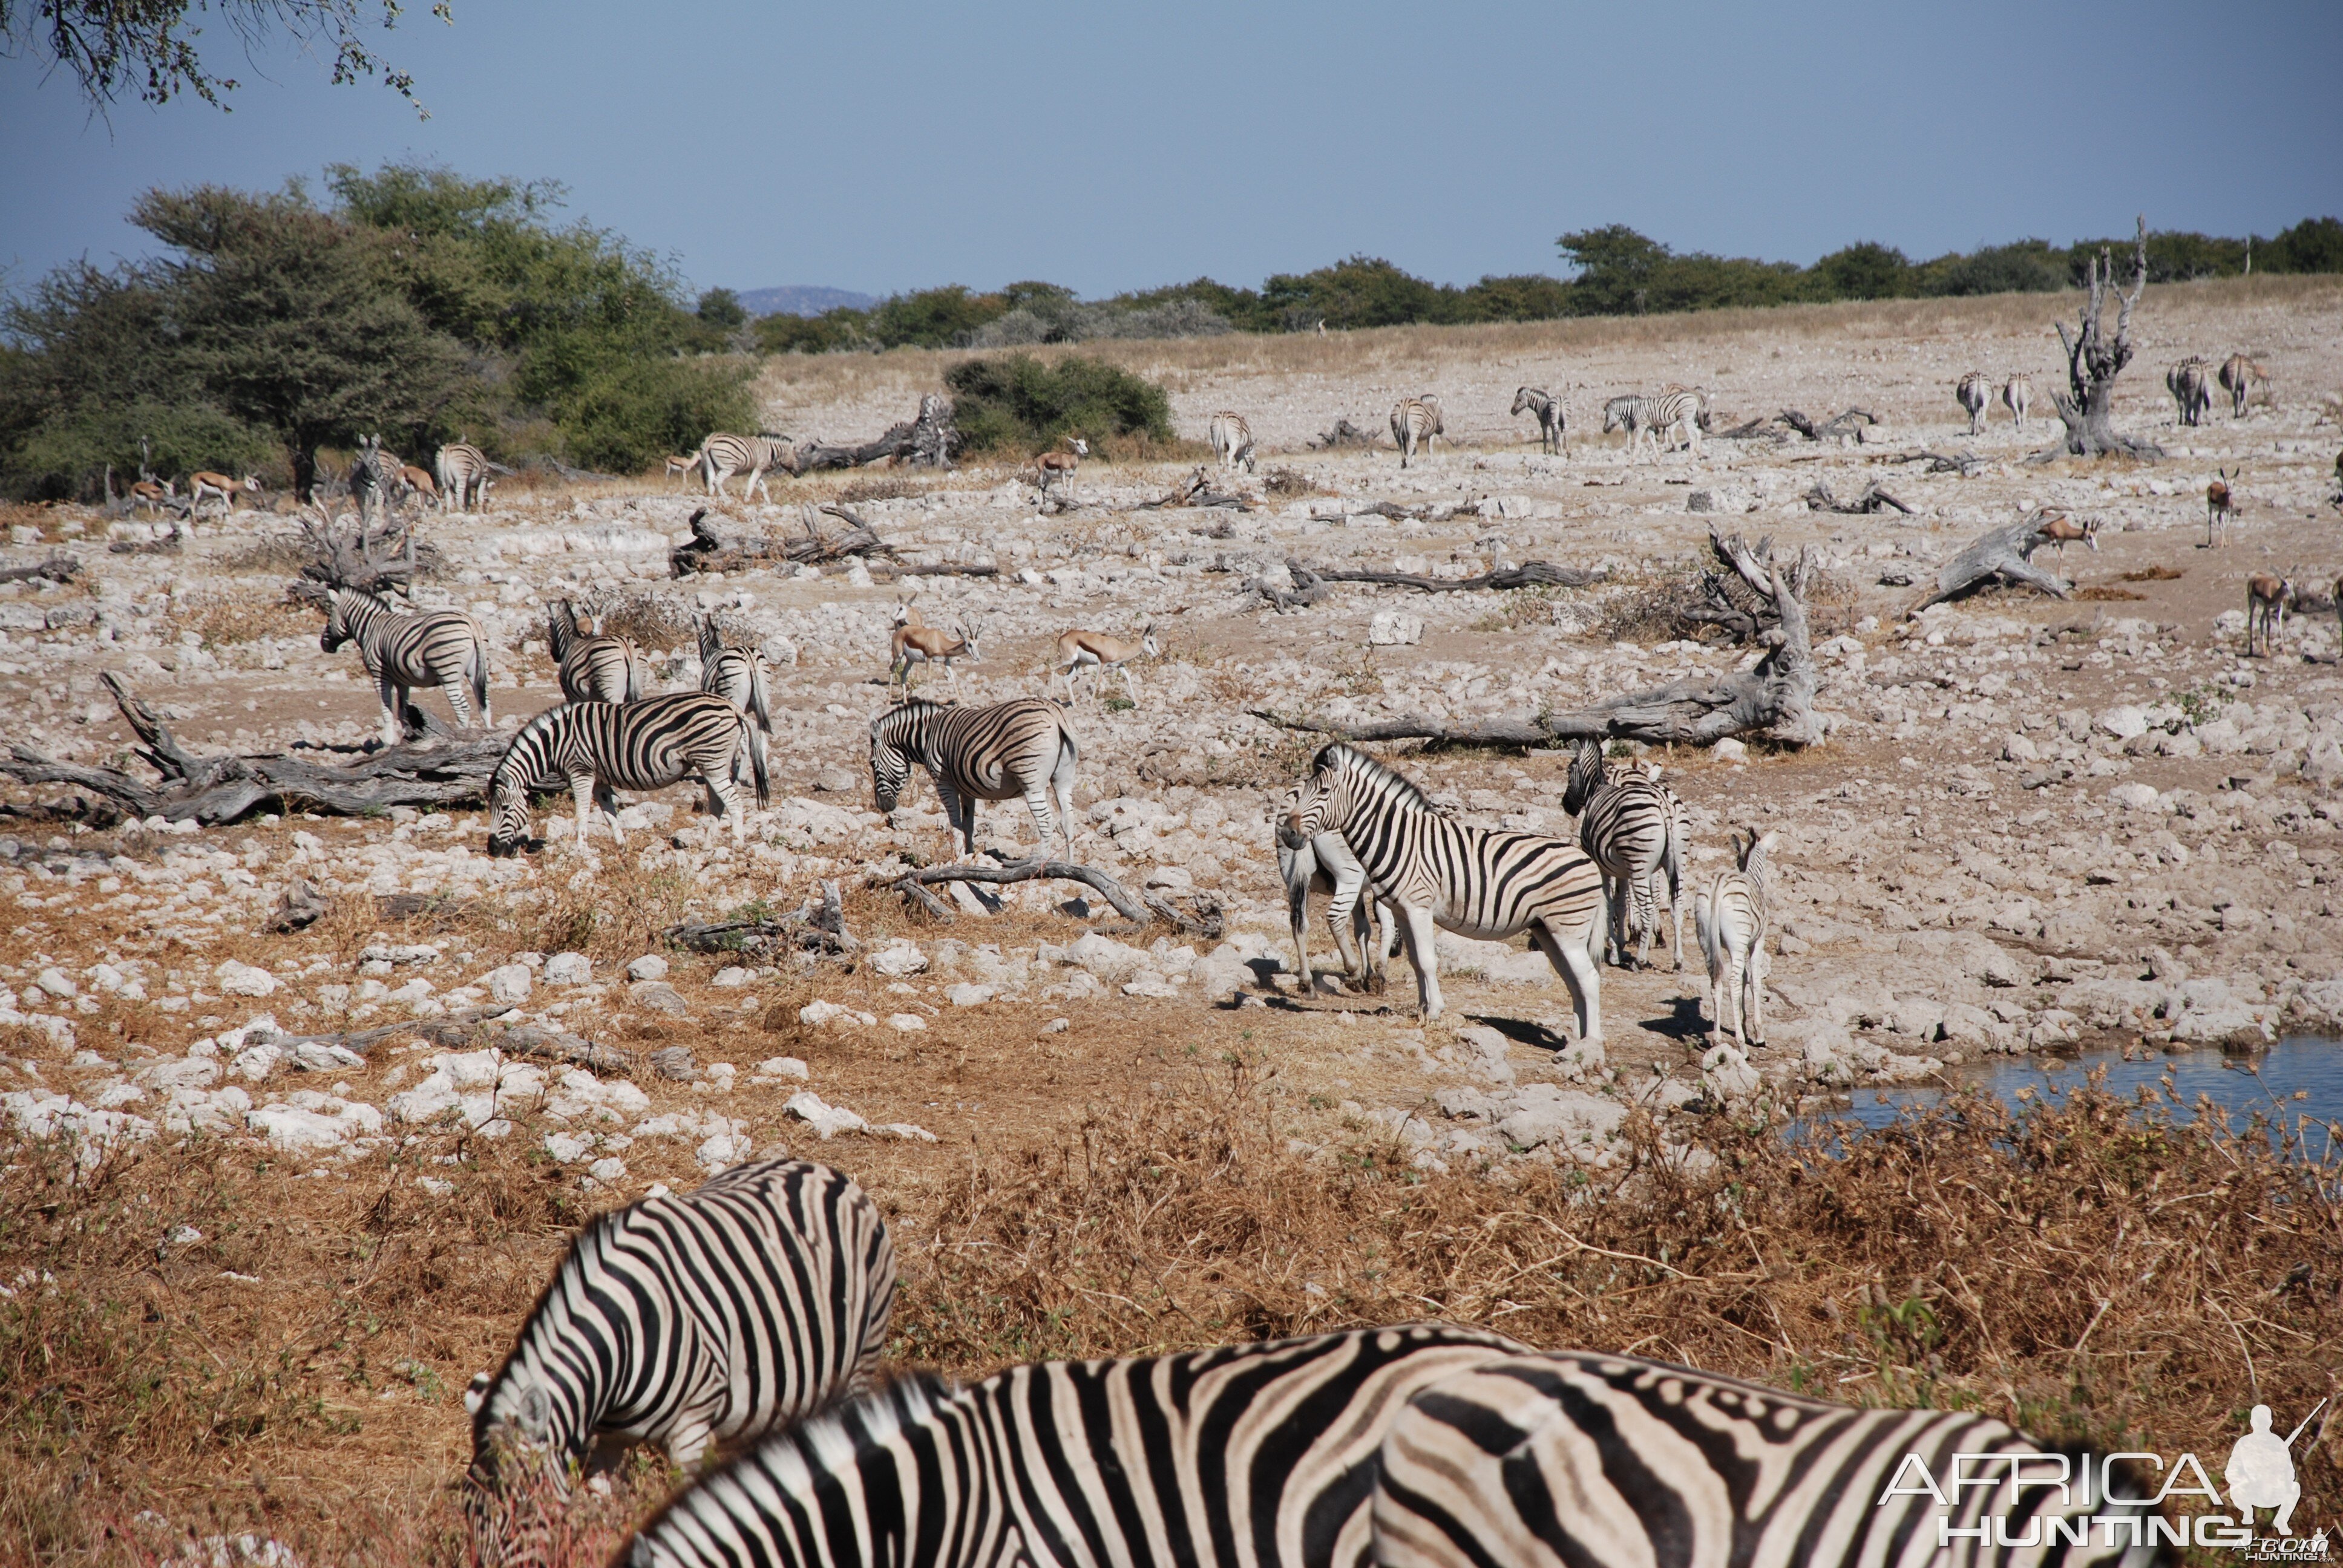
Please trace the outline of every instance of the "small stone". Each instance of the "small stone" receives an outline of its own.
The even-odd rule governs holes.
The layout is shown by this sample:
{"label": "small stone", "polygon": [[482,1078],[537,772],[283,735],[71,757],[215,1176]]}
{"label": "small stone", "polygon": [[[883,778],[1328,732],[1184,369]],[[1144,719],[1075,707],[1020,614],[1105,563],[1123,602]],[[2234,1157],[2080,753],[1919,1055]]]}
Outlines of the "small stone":
{"label": "small stone", "polygon": [[1402,611],[1382,611],[1371,616],[1368,636],[1369,646],[1383,647],[1410,646],[1419,643],[1423,636],[1424,624],[1423,618]]}
{"label": "small stone", "polygon": [[712,986],[729,989],[744,987],[749,984],[752,978],[749,970],[738,966],[728,966],[717,971],[710,982]]}
{"label": "small stone", "polygon": [[911,1013],[899,1013],[888,1016],[887,1023],[898,1031],[910,1032],[925,1030],[928,1027],[925,1019],[920,1015]]}
{"label": "small stone", "polygon": [[591,979],[592,968],[590,960],[581,953],[562,951],[544,960],[543,977],[548,985],[575,986],[588,983]]}
{"label": "small stone", "polygon": [[252,997],[266,997],[277,990],[277,980],[268,970],[231,960],[221,962],[215,970],[215,979],[224,994]]}
{"label": "small stone", "polygon": [[2127,740],[2145,733],[2148,727],[2145,712],[2136,706],[2122,705],[2109,709],[2097,717],[2097,725],[2099,729],[2119,740]]}
{"label": "small stone", "polygon": [[898,939],[871,956],[869,961],[874,972],[891,978],[899,978],[925,971],[929,966],[929,959],[918,944],[904,939]]}
{"label": "small stone", "polygon": [[1065,1033],[1071,1030],[1071,1020],[1066,1018],[1061,1017],[1051,1020],[1038,1031],[1041,1035],[1049,1035]]}
{"label": "small stone", "polygon": [[2158,791],[2151,786],[2137,782],[2129,782],[2117,786],[2109,791],[2109,799],[2127,809],[2146,810],[2156,807],[2160,798]]}
{"label": "small stone", "polygon": [[1148,873],[1143,885],[1150,890],[1172,892],[1184,892],[1192,890],[1194,885],[1193,876],[1185,867],[1163,865],[1155,867]]}
{"label": "small stone", "polygon": [[623,1181],[628,1174],[628,1169],[622,1159],[612,1155],[594,1161],[588,1168],[590,1176],[597,1181],[608,1185]]}
{"label": "small stone", "polygon": [[687,1046],[675,1046],[650,1052],[649,1060],[655,1070],[663,1078],[677,1081],[689,1081],[699,1076],[699,1070],[691,1050]]}
{"label": "small stone", "polygon": [[760,1079],[809,1081],[809,1071],[805,1060],[790,1056],[777,1056],[760,1060],[756,1069],[756,1076]]}
{"label": "small stone", "polygon": [[490,998],[500,1003],[517,1005],[527,1000],[530,993],[533,978],[530,970],[523,963],[514,962],[492,970],[483,978]]}
{"label": "small stone", "polygon": [[669,972],[668,960],[657,954],[645,954],[632,960],[627,965],[625,972],[629,980],[640,982],[663,980]]}
{"label": "small stone", "polygon": [[662,981],[636,981],[629,988],[629,1000],[634,1006],[669,1016],[681,1017],[689,1013],[689,1004],[671,986]]}
{"label": "small stone", "polygon": [[860,1115],[844,1108],[831,1106],[809,1091],[801,1091],[790,1096],[784,1108],[786,1113],[808,1123],[825,1141],[841,1132],[868,1131],[869,1123]]}
{"label": "small stone", "polygon": [[962,982],[948,987],[945,993],[948,1002],[956,1007],[970,1007],[982,1005],[994,1000],[997,992],[994,987],[970,982]]}
{"label": "small stone", "polygon": [[1728,737],[1718,740],[1713,748],[1713,754],[1720,762],[1735,763],[1745,761],[1748,754],[1745,743],[1737,739]]}
{"label": "small stone", "polygon": [[851,793],[858,788],[859,779],[853,771],[841,766],[830,765],[820,769],[816,777],[814,788],[819,791],[830,793]]}
{"label": "small stone", "polygon": [[50,967],[41,970],[35,982],[38,989],[58,1000],[69,1000],[78,995],[78,985],[57,968]]}

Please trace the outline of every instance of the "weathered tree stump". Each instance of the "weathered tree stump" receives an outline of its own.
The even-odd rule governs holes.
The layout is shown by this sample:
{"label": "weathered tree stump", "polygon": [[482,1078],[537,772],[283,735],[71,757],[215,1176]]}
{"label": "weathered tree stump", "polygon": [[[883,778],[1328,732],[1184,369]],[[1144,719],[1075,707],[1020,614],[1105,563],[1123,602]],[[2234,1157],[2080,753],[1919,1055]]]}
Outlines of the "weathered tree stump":
{"label": "weathered tree stump", "polygon": [[1906,618],[1937,603],[1955,598],[1988,580],[1996,578],[2034,588],[2058,598],[2066,598],[2072,584],[2031,564],[2030,554],[2046,540],[2031,518],[1988,530],[1968,545],[1940,570],[1936,591],[1912,610]]}
{"label": "weathered tree stump", "polygon": [[2116,379],[2133,357],[2131,320],[2146,282],[2145,219],[2138,216],[2134,285],[2128,293],[2117,291],[2120,306],[2114,342],[2104,339],[2101,320],[2104,299],[2115,276],[2111,255],[2106,247],[2089,267],[2087,300],[2081,308],[2077,330],[2071,337],[2063,321],[2056,324],[2067,362],[2068,389],[2052,394],[2054,405],[2066,430],[2064,444],[2034,455],[2030,461],[2046,461],[2062,455],[2090,457],[2120,456],[2152,457],[2163,456],[2156,445],[2120,434],[2111,425],[2111,403]]}

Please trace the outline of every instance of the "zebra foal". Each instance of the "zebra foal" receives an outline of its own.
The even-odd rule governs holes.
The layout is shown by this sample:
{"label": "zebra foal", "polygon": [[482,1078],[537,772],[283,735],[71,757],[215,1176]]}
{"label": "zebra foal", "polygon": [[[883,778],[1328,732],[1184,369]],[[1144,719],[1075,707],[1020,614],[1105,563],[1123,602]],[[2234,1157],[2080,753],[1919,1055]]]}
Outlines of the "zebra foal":
{"label": "zebra foal", "polygon": [[1652,772],[1610,776],[1599,740],[1577,739],[1563,800],[1564,810],[1579,818],[1580,846],[1600,868],[1611,906],[1611,961],[1625,967],[1625,944],[1630,931],[1640,933],[1635,965],[1645,965],[1657,920],[1653,887],[1664,876],[1673,930],[1672,948],[1677,970],[1684,967],[1684,920],[1681,894],[1687,821],[1682,800]]}
{"label": "zebra foal", "polygon": [[895,810],[915,762],[928,772],[936,788],[950,832],[960,839],[961,854],[973,856],[976,801],[1023,799],[1033,817],[1045,855],[1061,823],[1066,856],[1071,860],[1073,819],[1071,796],[1080,749],[1061,707],[1044,699],[1021,699],[979,708],[961,708],[913,698],[879,716],[870,725],[870,761],[876,802],[881,813]]}
{"label": "zebra foal", "polygon": [[639,700],[648,684],[644,660],[630,638],[603,635],[582,636],[573,605],[567,598],[548,602],[548,651],[558,668],[558,685],[566,700],[620,703]]}
{"label": "zebra foal", "polygon": [[1523,386],[1518,388],[1511,408],[1511,415],[1517,417],[1525,411],[1534,413],[1539,424],[1542,452],[1567,456],[1566,417],[1561,400],[1541,388]]}
{"label": "zebra foal", "polygon": [[1131,1360],[1017,1366],[964,1389],[927,1374],[900,1380],[772,1435],[676,1498],[644,1527],[622,1561],[637,1568],[1357,1568],[1365,1559],[1378,1445],[1417,1391],[1528,1348],[1495,1333],[1441,1324],[1413,1324]]}
{"label": "zebra foal", "polygon": [[577,1470],[636,1444],[655,1444],[689,1472],[716,1445],[731,1443],[814,1413],[871,1379],[882,1348],[897,1282],[892,1241],[875,1204],[849,1176],[812,1161],[771,1161],[732,1167],[689,1193],[650,1198],[594,1219],[574,1239],[496,1374],[478,1373],[465,1398],[473,1420],[473,1452],[462,1495],[482,1565],[542,1561],[549,1523],[544,1503],[565,1503]]}
{"label": "zebra foal", "polygon": [[1735,835],[1736,869],[1720,873],[1706,889],[1694,894],[1695,930],[1705,959],[1712,987],[1713,1028],[1717,1036],[1730,1030],[1738,1047],[1765,1044],[1762,1000],[1768,969],[1765,944],[1769,932],[1767,859],[1779,836],[1751,829],[1745,848]]}
{"label": "zebra foal", "polygon": [[481,727],[492,724],[488,688],[489,669],[488,642],[477,623],[458,610],[429,610],[403,615],[377,594],[347,588],[320,589],[303,584],[295,590],[327,610],[327,621],[319,638],[321,651],[330,654],[355,642],[367,674],[376,681],[383,712],[383,744],[395,746],[404,735],[403,718],[410,691],[436,687],[444,692],[459,725],[471,726],[471,706],[477,703]]}
{"label": "zebra foal", "polygon": [[748,752],[759,807],[770,800],[767,760],[740,712],[723,698],[700,691],[654,696],[633,703],[575,702],[548,709],[522,726],[498,762],[490,780],[491,829],[488,848],[492,856],[509,856],[528,844],[529,793],[542,779],[565,778],[576,807],[578,844],[586,849],[588,799],[604,812],[615,841],[623,844],[615,789],[655,790],[697,774],[705,786],[710,813],[730,819],[735,843],[745,842],[747,825],[734,781],[741,750]]}
{"label": "zebra foal", "polygon": [[[1330,832],[1341,834],[1386,906],[1396,910],[1408,956],[1417,974],[1420,1011],[1433,1019],[1443,1010],[1434,944],[1434,926],[1482,940],[1503,940],[1525,930],[1567,984],[1574,1000],[1580,1039],[1587,1046],[1600,1043],[1599,972],[1606,924],[1602,876],[1592,859],[1566,842],[1539,835],[1472,828],[1442,815],[1414,782],[1342,742],[1322,748],[1293,799],[1281,838],[1295,846]],[[1352,905],[1338,890],[1328,915],[1338,927],[1351,918]]]}
{"label": "zebra foal", "polygon": [[2154,1505],[2109,1500],[2103,1457],[2053,1452],[1997,1420],[1928,1410],[1859,1410],[1629,1356],[1564,1351],[1488,1362],[1416,1394],[1383,1440],[1373,1497],[1372,1560],[1378,1568],[1986,1568],[1985,1564],[2143,1567],[2160,1560]]}

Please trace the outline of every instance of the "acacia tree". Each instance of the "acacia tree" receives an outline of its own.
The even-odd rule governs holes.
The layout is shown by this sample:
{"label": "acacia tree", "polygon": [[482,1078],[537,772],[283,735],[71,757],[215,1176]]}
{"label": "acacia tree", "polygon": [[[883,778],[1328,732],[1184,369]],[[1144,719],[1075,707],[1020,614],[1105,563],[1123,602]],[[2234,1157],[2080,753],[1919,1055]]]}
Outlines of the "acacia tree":
{"label": "acacia tree", "polygon": [[2066,428],[2065,444],[2038,456],[2161,456],[2158,447],[2117,433],[2111,424],[2111,403],[2116,378],[2132,358],[2131,319],[2147,276],[2147,233],[2143,215],[2138,218],[2134,285],[2128,293],[2117,291],[2120,308],[2113,343],[2103,338],[2102,317],[2105,297],[2115,277],[2110,247],[2104,247],[2089,265],[2087,298],[2081,309],[2077,330],[2071,337],[2063,321],[2056,324],[2066,356],[2069,379],[2067,391],[2054,394],[2054,403]]}
{"label": "acacia tree", "polygon": [[[219,18],[247,49],[266,33],[283,32],[307,47],[330,44],[336,85],[375,75],[413,103],[413,78],[381,57],[365,33],[377,0],[0,0],[0,55],[42,55],[71,74],[87,99],[103,106],[132,92],[142,101],[159,105],[185,91],[214,105],[239,85],[234,78],[216,75],[196,48],[201,29],[188,25],[189,11],[199,9]],[[405,9],[397,0],[378,0],[381,27],[394,28]],[[453,21],[449,0],[435,0],[430,13],[443,22]]]}
{"label": "acacia tree", "polygon": [[461,345],[430,327],[402,292],[386,286],[386,243],[380,236],[317,209],[297,192],[262,197],[205,186],[179,193],[150,192],[133,208],[132,220],[180,254],[153,266],[152,281],[170,299],[176,358],[228,414],[275,433],[286,447],[296,495],[307,496],[316,483],[317,450],[377,429],[406,433],[433,426],[468,386]]}

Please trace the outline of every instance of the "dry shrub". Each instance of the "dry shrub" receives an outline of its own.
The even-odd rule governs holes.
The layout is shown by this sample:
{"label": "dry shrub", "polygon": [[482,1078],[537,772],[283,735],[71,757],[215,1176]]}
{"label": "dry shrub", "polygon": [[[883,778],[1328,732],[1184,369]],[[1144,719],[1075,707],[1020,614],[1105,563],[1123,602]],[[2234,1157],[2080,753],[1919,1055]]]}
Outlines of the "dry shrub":
{"label": "dry shrub", "polygon": [[2112,585],[2094,584],[2078,588],[2072,597],[2078,601],[2090,602],[2121,602],[2142,601],[2147,596],[2132,590]]}
{"label": "dry shrub", "polygon": [[2120,573],[2122,582],[2177,581],[2186,577],[2185,569],[2173,568],[2158,563],[2138,569]]}
{"label": "dry shrub", "polygon": [[549,869],[534,903],[514,906],[509,920],[494,920],[492,910],[470,910],[471,919],[518,930],[525,948],[546,952],[578,951],[598,961],[626,960],[659,948],[665,930],[681,920],[692,890],[690,881],[672,866],[646,867],[640,832],[624,846],[596,843],[599,864],[590,876],[575,879],[567,867],[583,863],[568,859]]}
{"label": "dry shrub", "polygon": [[1291,467],[1272,467],[1264,477],[1264,489],[1269,496],[1285,498],[1306,497],[1319,493],[1318,488],[1307,477]]}
{"label": "dry shrub", "polygon": [[840,504],[850,505],[860,502],[910,498],[926,495],[942,487],[941,478],[915,477],[903,471],[858,475],[838,490],[837,499]]}
{"label": "dry shrub", "polygon": [[206,594],[183,604],[175,604],[170,618],[178,631],[196,630],[206,649],[253,642],[264,638],[297,636],[315,630],[318,618],[307,607],[287,601],[281,594],[266,590],[230,590]]}
{"label": "dry shrub", "polygon": [[690,605],[676,596],[639,589],[621,591],[608,597],[598,596],[593,607],[602,634],[628,638],[648,650],[697,648],[697,614]]}
{"label": "dry shrub", "polygon": [[1613,595],[1605,604],[1591,635],[1604,641],[1623,641],[1642,644],[1684,639],[1697,639],[1720,635],[1721,628],[1693,618],[1694,612],[1712,607],[1698,578],[1688,578],[1633,588]]}
{"label": "dry shrub", "polygon": [[[1535,1343],[1647,1354],[1861,1404],[1978,1408],[2054,1441],[2222,1452],[2258,1399],[2297,1420],[2334,1387],[2343,1301],[2338,1302],[2337,1158],[2308,1159],[2299,1142],[2147,1092],[2137,1104],[2092,1087],[2016,1111],[1968,1093],[1878,1133],[1829,1126],[1795,1136],[1715,1121],[1712,1160],[1664,1147],[1641,1115],[1629,1122],[1616,1169],[1526,1166],[1503,1179],[1413,1171],[1403,1147],[1363,1135],[1310,1154],[1292,1151],[1272,1090],[1242,1066],[1206,1069],[1091,1117],[1071,1146],[1030,1151],[979,1167],[948,1195],[927,1247],[910,1254],[895,1323],[906,1355],[962,1370],[1033,1358],[1125,1354],[1433,1316],[1495,1327]],[[2343,1465],[2324,1447],[2302,1459],[2305,1496],[2337,1496]]]}

